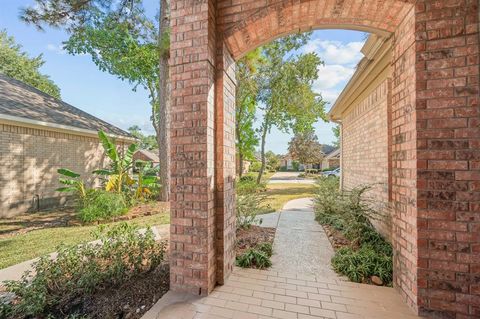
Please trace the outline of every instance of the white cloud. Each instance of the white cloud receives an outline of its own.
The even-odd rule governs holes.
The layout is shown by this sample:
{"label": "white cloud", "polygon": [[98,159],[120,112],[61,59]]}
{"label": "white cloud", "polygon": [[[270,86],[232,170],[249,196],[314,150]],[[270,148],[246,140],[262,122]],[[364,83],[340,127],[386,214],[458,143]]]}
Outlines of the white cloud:
{"label": "white cloud", "polygon": [[335,41],[316,39],[311,40],[305,45],[303,50],[307,53],[316,52],[320,57],[327,64],[331,64],[348,65],[357,64],[363,56],[363,55],[360,51],[364,44],[365,43],[360,41],[344,43],[340,41]]}
{"label": "white cloud", "polygon": [[325,90],[334,88],[341,84],[344,84],[351,78],[355,71],[355,68],[341,65],[326,65],[318,67],[318,78],[315,82],[313,86],[314,90],[318,92],[322,92]]}
{"label": "white cloud", "polygon": [[66,54],[66,52],[61,45],[58,45],[52,44],[51,43],[46,46],[47,50],[53,52],[57,54],[62,54],[60,55]]}

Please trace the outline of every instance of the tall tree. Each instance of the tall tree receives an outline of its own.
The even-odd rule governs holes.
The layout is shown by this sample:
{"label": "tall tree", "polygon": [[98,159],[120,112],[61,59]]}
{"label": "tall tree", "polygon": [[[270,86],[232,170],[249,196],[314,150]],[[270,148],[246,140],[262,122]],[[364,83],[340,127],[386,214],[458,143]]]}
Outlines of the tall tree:
{"label": "tall tree", "polygon": [[70,34],[70,38],[64,43],[64,48],[71,54],[89,54],[100,70],[108,72],[132,84],[135,91],[138,86],[144,87],[149,93],[151,112],[151,122],[156,132],[160,161],[160,174],[162,186],[161,200],[168,200],[169,190],[169,89],[168,68],[169,46],[169,15],[168,0],[160,0],[160,13],[157,21],[151,21],[145,14],[141,0],[35,0],[35,5],[24,9],[22,15],[23,20],[40,28],[45,24],[55,27],[62,27]]}
{"label": "tall tree", "polygon": [[16,43],[14,38],[8,35],[5,30],[0,30],[0,73],[1,73],[30,85],[45,93],[57,98],[60,98],[60,89],[48,76],[43,74],[39,71],[40,67],[44,65],[45,61],[43,59],[42,55],[35,57],[30,57],[26,52],[22,51],[22,46]]}
{"label": "tall tree", "polygon": [[310,35],[309,33],[289,36],[275,41],[263,47],[262,53],[265,62],[260,65],[259,72],[260,76],[259,87],[260,108],[263,113],[263,120],[259,130],[261,137],[261,159],[262,165],[257,180],[260,184],[266,165],[265,148],[267,135],[273,126],[284,132],[301,132],[312,128],[313,123],[320,119],[325,119],[324,102],[321,96],[312,91],[313,82],[318,78],[318,67],[323,63],[315,53],[303,54],[295,53],[298,49],[306,43]]}
{"label": "tall tree", "polygon": [[236,75],[238,84],[236,88],[236,145],[239,162],[239,175],[243,176],[243,161],[254,159],[255,148],[258,144],[258,138],[254,128],[255,114],[257,106],[258,85],[257,81],[258,67],[262,60],[260,48],[249,53],[237,62]]}
{"label": "tall tree", "polygon": [[139,141],[138,145],[140,149],[151,150],[155,149],[158,147],[157,140],[156,136],[152,135],[144,135],[141,129],[138,125],[134,125],[130,127],[129,126],[128,130],[130,134],[139,140]]}
{"label": "tall tree", "polygon": [[314,130],[306,130],[296,134],[289,143],[288,151],[292,157],[298,161],[303,164],[316,164],[321,162],[324,155],[322,151],[322,146],[319,142]]}

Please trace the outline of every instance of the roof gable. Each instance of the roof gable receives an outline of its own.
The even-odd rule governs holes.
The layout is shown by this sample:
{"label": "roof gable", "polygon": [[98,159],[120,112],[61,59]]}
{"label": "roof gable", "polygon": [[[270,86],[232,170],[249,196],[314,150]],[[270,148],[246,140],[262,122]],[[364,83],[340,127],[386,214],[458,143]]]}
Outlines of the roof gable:
{"label": "roof gable", "polygon": [[129,133],[73,106],[36,89],[22,82],[0,74],[0,117],[2,115],[29,120],[38,121],[91,131],[98,131],[102,130],[108,134],[131,138],[132,137]]}

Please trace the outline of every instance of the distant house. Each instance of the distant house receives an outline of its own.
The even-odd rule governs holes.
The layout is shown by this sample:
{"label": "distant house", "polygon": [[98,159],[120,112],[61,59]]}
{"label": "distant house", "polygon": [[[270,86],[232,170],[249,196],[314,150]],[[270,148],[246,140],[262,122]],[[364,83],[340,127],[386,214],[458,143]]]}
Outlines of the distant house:
{"label": "distant house", "polygon": [[341,153],[340,149],[335,149],[329,153],[322,159],[321,169],[333,168],[332,169],[340,167],[340,157]]}
{"label": "distant house", "polygon": [[134,155],[134,160],[139,160],[147,162],[151,162],[154,166],[159,164],[160,162],[158,149],[156,150],[142,150],[144,149],[137,151]]}
{"label": "distant house", "polygon": [[79,173],[92,185],[97,181],[91,175],[92,170],[106,166],[102,147],[97,137],[97,131],[102,130],[115,139],[119,148],[123,149],[135,140],[130,134],[112,125],[21,82],[0,74],[0,217],[6,217],[25,212],[60,205],[66,198],[54,190],[59,187],[57,168],[67,168]]}

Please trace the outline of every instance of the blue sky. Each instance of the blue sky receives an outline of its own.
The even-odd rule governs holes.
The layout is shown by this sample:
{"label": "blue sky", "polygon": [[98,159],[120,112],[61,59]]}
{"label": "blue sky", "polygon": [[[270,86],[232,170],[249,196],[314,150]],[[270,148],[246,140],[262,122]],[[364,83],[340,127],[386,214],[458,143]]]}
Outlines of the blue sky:
{"label": "blue sky", "polygon": [[[45,32],[37,31],[35,27],[23,23],[18,19],[20,7],[32,4],[34,0],[1,0],[0,21],[0,29],[6,29],[9,35],[14,36],[16,40],[30,55],[35,56],[42,53],[46,62],[40,71],[49,75],[56,84],[60,87],[63,100],[87,112],[125,129],[135,124],[139,126],[147,133],[153,133],[149,119],[150,113],[148,95],[142,88],[133,93],[130,85],[109,74],[99,71],[93,63],[88,55],[80,56],[70,56],[61,49],[61,43],[68,38],[67,34],[60,30],[47,28]],[[319,78],[314,87],[330,104],[327,109],[331,106],[352,75],[358,62],[362,57],[360,50],[365,40],[365,34],[361,32],[338,30],[320,30],[314,32],[310,41],[302,50],[306,52],[316,52],[325,62],[325,66],[319,68]],[[267,149],[282,154],[286,152],[291,135],[281,133],[274,129],[268,137],[267,142]],[[320,122],[314,126],[321,143],[331,143],[334,138],[331,130],[332,124]],[[148,14],[156,14],[155,1],[146,1]]]}

